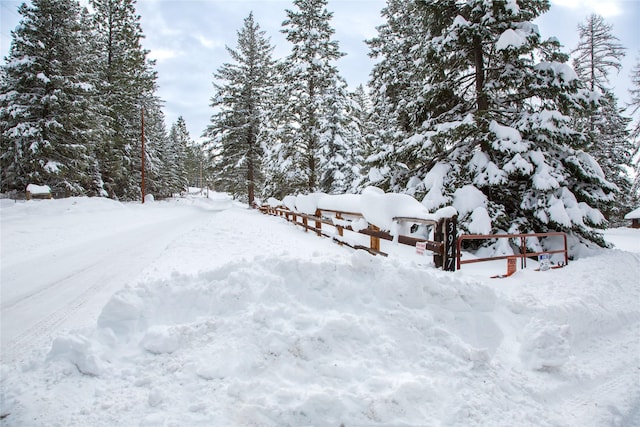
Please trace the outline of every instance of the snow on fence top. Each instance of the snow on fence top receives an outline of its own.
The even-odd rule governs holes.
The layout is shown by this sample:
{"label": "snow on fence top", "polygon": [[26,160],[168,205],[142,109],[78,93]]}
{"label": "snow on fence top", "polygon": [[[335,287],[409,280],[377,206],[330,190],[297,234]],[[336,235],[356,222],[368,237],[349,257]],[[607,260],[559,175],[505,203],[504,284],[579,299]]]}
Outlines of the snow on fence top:
{"label": "snow on fence top", "polygon": [[47,185],[43,185],[29,184],[26,189],[26,191],[33,195],[46,195],[51,194],[51,190],[49,186]]}
{"label": "snow on fence top", "polygon": [[625,215],[624,219],[640,219],[640,207],[639,207]]}
{"label": "snow on fence top", "polygon": [[387,193],[376,187],[366,187],[360,195],[353,194],[331,195],[323,193],[313,193],[308,195],[286,196],[282,202],[270,198],[268,203],[271,207],[282,205],[293,211],[310,215],[314,215],[318,209],[336,211],[357,213],[361,214],[367,221],[383,230],[394,231],[396,224],[395,218],[413,218],[436,221],[457,215],[457,210],[451,206],[440,209],[434,213],[430,213],[424,205],[408,194]]}

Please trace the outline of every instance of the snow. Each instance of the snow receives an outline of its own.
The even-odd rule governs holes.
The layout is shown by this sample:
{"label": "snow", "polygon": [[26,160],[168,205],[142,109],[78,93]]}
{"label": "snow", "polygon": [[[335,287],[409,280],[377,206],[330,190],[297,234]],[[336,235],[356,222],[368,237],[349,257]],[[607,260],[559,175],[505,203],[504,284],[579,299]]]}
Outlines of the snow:
{"label": "snow", "polygon": [[46,185],[42,185],[30,184],[28,185],[27,186],[26,191],[32,193],[30,194],[39,195],[51,194],[51,188]]}
{"label": "snow", "polygon": [[571,66],[565,63],[557,62],[542,62],[534,66],[535,69],[540,71],[547,72],[551,72],[555,75],[559,76],[563,81],[567,82],[571,82],[578,79],[577,75]]}
{"label": "snow", "polygon": [[372,167],[369,172],[368,175],[369,181],[373,183],[377,183],[383,181],[385,178],[386,172],[388,172],[389,171],[385,168],[381,169],[374,167]]}
{"label": "snow", "polygon": [[520,132],[516,129],[498,124],[496,121],[491,121],[489,128],[492,133],[496,136],[497,140],[492,143],[493,147],[497,150],[505,152],[523,153],[524,152],[529,151],[529,144],[523,142]]}
{"label": "snow", "polygon": [[322,198],[317,205],[321,209],[357,213],[361,213],[362,208],[360,195],[352,194],[340,194]]}
{"label": "snow", "polygon": [[327,194],[321,193],[313,193],[306,195],[302,194],[296,196],[295,206],[296,208],[295,210],[298,212],[310,215],[315,215],[318,207],[318,201]]}
{"label": "snow", "polygon": [[506,3],[505,8],[513,15],[518,15],[520,11],[519,4],[518,6],[517,0],[508,0]]}
{"label": "snow", "polygon": [[271,207],[275,208],[276,207],[283,206],[283,202],[273,197],[269,197],[267,200],[266,204]]}
{"label": "snow", "polygon": [[361,214],[368,223],[376,226],[382,230],[390,231],[395,235],[398,230],[397,218],[413,218],[436,221],[443,218],[448,218],[458,214],[454,207],[447,207],[439,209],[431,214],[425,206],[412,197],[406,194],[388,193],[377,187],[370,186],[364,189],[361,195],[351,194],[330,195],[323,193],[302,194],[295,196],[290,195],[285,197],[284,202],[287,207],[293,211],[310,215],[315,215],[318,209],[332,211],[338,211]]}
{"label": "snow", "polygon": [[624,218],[627,219],[640,219],[640,207],[638,207],[625,215]]}
{"label": "snow", "polygon": [[491,230],[491,221],[487,209],[487,197],[478,189],[472,185],[467,185],[458,189],[454,194],[453,206],[458,212],[461,218],[471,213],[468,228],[469,233],[474,234],[490,234]]}
{"label": "snow", "polygon": [[525,45],[527,40],[525,35],[512,29],[507,29],[501,34],[496,43],[495,48],[499,51],[508,49],[513,48],[517,49]]}
{"label": "snow", "polygon": [[36,78],[40,80],[44,83],[46,84],[50,83],[51,80],[43,73],[41,72],[36,75]]}
{"label": "snow", "polygon": [[474,179],[474,184],[481,186],[492,185],[499,185],[505,183],[507,179],[506,173],[502,170],[493,162],[489,158],[487,154],[479,150],[474,153],[469,166],[471,171],[475,170],[478,171]]}
{"label": "snow", "polygon": [[[265,216],[215,193],[143,204],[84,198],[20,202],[0,199],[2,323],[1,410],[3,426],[200,425],[319,426],[330,425],[536,425],[565,426],[640,425],[640,291],[637,278],[640,267],[640,230],[612,229],[604,234],[618,248],[593,251],[590,256],[571,261],[565,268],[536,273],[535,262],[502,280],[488,277],[505,271],[504,261],[467,265],[453,274],[434,269],[430,259],[416,254],[413,248],[382,241],[389,258],[376,257],[332,243],[276,217]],[[387,211],[383,219],[395,213],[381,201],[403,205],[405,201],[371,188],[367,195]],[[482,204],[479,197],[465,209]]]}
{"label": "snow", "polygon": [[428,191],[422,202],[428,210],[432,210],[438,207],[449,203],[450,199],[445,194],[444,183],[446,177],[450,170],[450,166],[444,163],[439,162],[430,170],[423,180],[425,188]]}

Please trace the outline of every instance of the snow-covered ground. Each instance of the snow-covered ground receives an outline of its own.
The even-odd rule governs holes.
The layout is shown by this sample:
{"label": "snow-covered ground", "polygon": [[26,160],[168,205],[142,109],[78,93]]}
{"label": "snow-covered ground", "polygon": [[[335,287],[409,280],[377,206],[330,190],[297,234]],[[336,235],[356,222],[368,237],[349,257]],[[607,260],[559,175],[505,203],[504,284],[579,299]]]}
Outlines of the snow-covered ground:
{"label": "snow-covered ground", "polygon": [[387,259],[339,246],[275,217],[269,217],[231,202],[222,195],[211,194],[209,198],[192,197],[141,205],[86,198],[17,202],[0,199],[1,251],[1,424],[9,426],[337,426],[389,425],[468,426],[640,426],[640,230],[612,229],[605,235],[618,249],[602,250],[569,263],[565,268],[536,273],[534,263],[506,279],[488,279],[506,270],[505,262],[465,265],[460,272],[447,273],[434,269],[430,257],[421,257],[410,248],[383,241]]}

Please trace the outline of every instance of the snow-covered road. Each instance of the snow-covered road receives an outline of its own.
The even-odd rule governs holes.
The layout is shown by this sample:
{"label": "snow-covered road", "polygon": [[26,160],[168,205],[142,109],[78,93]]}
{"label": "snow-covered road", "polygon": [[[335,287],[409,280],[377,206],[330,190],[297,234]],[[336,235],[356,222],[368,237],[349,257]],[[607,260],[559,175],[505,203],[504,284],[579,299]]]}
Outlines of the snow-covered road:
{"label": "snow-covered road", "polygon": [[[215,212],[195,207],[168,210],[161,215],[156,211],[141,206],[97,212],[79,211],[71,200],[68,209],[60,214],[48,213],[46,202],[34,209],[21,206],[3,210],[3,223],[0,301],[1,317],[1,361],[6,364],[46,344],[61,330],[94,324],[101,309],[113,293],[128,284],[150,264],[159,258],[175,240],[192,230],[210,221]],[[33,232],[32,223],[41,223],[43,219],[49,224],[45,231],[39,224],[37,233]]]}

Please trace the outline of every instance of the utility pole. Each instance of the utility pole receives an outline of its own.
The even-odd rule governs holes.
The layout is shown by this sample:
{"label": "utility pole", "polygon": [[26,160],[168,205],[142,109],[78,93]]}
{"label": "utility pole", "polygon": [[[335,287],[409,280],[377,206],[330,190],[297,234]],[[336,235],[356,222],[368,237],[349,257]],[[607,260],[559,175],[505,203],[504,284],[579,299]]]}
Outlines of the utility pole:
{"label": "utility pole", "polygon": [[141,173],[142,171],[141,186],[142,202],[144,205],[145,197],[145,148],[144,125],[144,106],[141,109],[141,140],[142,144],[141,153]]}

